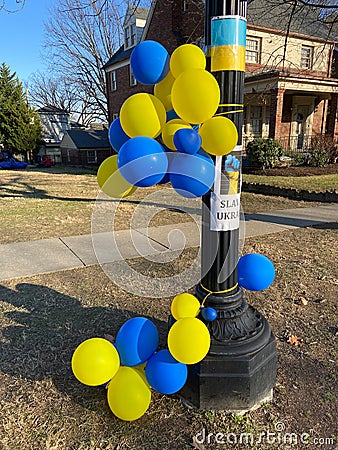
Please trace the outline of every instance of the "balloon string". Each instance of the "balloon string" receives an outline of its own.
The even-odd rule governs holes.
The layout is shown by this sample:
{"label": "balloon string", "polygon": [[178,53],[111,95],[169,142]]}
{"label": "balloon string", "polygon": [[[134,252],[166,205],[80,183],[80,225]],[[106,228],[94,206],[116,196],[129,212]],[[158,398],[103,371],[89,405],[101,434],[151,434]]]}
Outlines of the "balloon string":
{"label": "balloon string", "polygon": [[224,112],[215,114],[215,116],[227,115],[228,114],[241,113],[245,110],[242,109],[241,110],[237,110]]}
{"label": "balloon string", "polygon": [[[244,111],[243,109],[239,109],[237,110],[229,111],[215,114],[215,116],[225,115],[229,114],[240,113]],[[219,104],[219,107],[239,107],[243,108],[244,105],[243,104],[239,104],[231,103],[233,104],[228,103],[230,104]]]}
{"label": "balloon string", "polygon": [[241,104],[219,104],[219,107],[224,107],[231,106],[242,107],[245,105]]}
{"label": "balloon string", "polygon": [[201,304],[201,307],[203,307],[206,300],[211,294],[218,294],[230,292],[234,290],[238,287],[238,283],[237,283],[231,288],[225,290],[219,291],[211,291],[205,287],[200,283],[200,285],[204,290],[208,292],[208,293],[204,298]]}

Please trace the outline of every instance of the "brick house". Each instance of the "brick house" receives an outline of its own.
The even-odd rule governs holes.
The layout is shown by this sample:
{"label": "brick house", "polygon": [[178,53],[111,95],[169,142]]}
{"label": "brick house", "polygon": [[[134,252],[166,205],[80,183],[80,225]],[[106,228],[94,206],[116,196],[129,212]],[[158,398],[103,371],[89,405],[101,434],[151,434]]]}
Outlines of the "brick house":
{"label": "brick house", "polygon": [[107,129],[102,129],[98,130],[94,129],[87,130],[83,129],[71,129],[65,133],[60,144],[62,163],[66,165],[95,166],[94,167],[99,165],[108,157],[114,154],[115,152],[111,147],[109,143]]}
{"label": "brick house", "polygon": [[[178,0],[154,0],[150,9],[129,7],[124,24],[125,32],[125,42],[104,66],[106,78],[108,97],[108,109],[110,122],[117,117],[122,104],[129,96],[138,92],[153,92],[153,87],[141,85],[135,81],[130,69],[130,55],[134,46],[141,40],[150,39],[160,42],[171,54],[176,47],[186,42],[198,42],[204,37],[204,3],[200,0],[176,1]],[[132,43],[126,39],[127,30],[135,24],[135,38]]]}
{"label": "brick house", "polygon": [[302,148],[314,134],[324,134],[338,139],[337,107],[338,80],[332,77],[334,42],[328,39],[328,30],[324,25],[318,22],[312,9],[295,11],[291,21],[286,4],[270,9],[268,0],[260,0],[248,8],[248,21],[245,90],[245,102],[246,106],[244,136],[249,139],[253,137],[272,137],[277,139],[285,146],[293,149]]}
{"label": "brick house", "polygon": [[[271,0],[255,0],[248,8],[247,40],[243,138],[244,142],[259,137],[271,137],[277,139],[286,147],[297,149],[304,148],[312,135],[323,134],[338,139],[337,105],[338,91],[338,78],[333,69],[334,63],[334,42],[328,38],[328,29],[318,21],[312,9],[297,11],[291,16],[287,5],[282,2],[271,8]],[[127,41],[112,57],[105,66],[108,95],[108,105],[110,121],[116,117],[124,100],[136,92],[152,92],[153,88],[136,83],[130,70],[129,60],[132,49],[140,40],[153,39],[163,44],[171,54],[177,46],[187,42],[203,45],[204,27],[204,2],[200,0],[154,0],[149,11],[139,8],[129,9],[126,18],[125,27],[131,22],[136,24],[137,31],[133,43]]]}

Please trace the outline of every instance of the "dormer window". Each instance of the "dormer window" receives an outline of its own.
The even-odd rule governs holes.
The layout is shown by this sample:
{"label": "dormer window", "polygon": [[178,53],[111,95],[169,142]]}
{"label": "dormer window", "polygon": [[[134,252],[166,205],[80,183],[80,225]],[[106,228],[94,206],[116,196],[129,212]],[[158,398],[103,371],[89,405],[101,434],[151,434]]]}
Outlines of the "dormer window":
{"label": "dormer window", "polygon": [[134,24],[130,26],[131,45],[132,46],[134,46],[136,43],[136,25]]}
{"label": "dormer window", "polygon": [[128,25],[125,29],[124,34],[125,32],[125,47],[126,49],[135,45],[136,45],[136,25],[134,24],[130,25]]}
{"label": "dormer window", "polygon": [[125,47],[128,48],[130,47],[130,26],[127,26],[125,29]]}

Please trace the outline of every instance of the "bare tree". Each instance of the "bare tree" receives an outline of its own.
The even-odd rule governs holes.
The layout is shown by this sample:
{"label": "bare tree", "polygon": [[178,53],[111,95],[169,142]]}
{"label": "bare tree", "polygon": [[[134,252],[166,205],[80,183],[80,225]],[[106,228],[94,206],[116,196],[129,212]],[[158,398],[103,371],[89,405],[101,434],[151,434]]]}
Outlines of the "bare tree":
{"label": "bare tree", "polygon": [[30,79],[26,86],[30,103],[37,108],[42,107],[47,105],[56,107],[65,111],[71,115],[74,120],[86,126],[97,119],[97,113],[92,114],[92,108],[88,108],[88,104],[83,97],[82,93],[78,84],[71,83],[66,77],[56,77],[48,75],[44,73],[36,72]]}
{"label": "bare tree", "polygon": [[[337,0],[268,0],[268,2],[262,2],[259,0],[248,0],[249,5],[254,4],[255,8],[261,7],[262,14],[273,13],[273,10],[277,8],[280,15],[280,6],[284,5],[284,15],[289,17],[291,22],[294,15],[301,16],[306,16],[310,10],[317,22],[328,25],[328,37],[332,38],[338,35],[336,31],[338,20],[338,4]],[[269,10],[266,9],[266,3],[269,5]]]}
{"label": "bare tree", "polygon": [[47,38],[46,43],[52,65],[52,71],[62,78],[67,80],[69,85],[77,86],[77,92],[85,108],[85,113],[93,120],[107,120],[107,108],[106,89],[103,66],[118,48],[122,41],[122,23],[125,6],[125,0],[110,1],[104,0],[91,1],[87,0],[59,0],[51,11],[51,18],[46,25]]}
{"label": "bare tree", "polygon": [[[52,71],[67,79],[70,84],[76,86],[83,108],[83,114],[87,121],[99,120],[108,121],[106,85],[103,66],[123,43],[123,23],[126,9],[129,4],[129,0],[58,0],[56,4],[51,11],[51,18],[46,25],[46,46],[49,52],[49,57],[52,63]],[[149,4],[149,0],[139,0],[135,6]]]}
{"label": "bare tree", "polygon": [[68,82],[67,79],[61,77],[59,78],[52,77],[40,72],[36,72],[30,79],[27,85],[29,92],[29,102],[38,107],[42,107],[48,105],[62,109],[70,113],[74,113],[77,109],[78,97],[73,85]]}

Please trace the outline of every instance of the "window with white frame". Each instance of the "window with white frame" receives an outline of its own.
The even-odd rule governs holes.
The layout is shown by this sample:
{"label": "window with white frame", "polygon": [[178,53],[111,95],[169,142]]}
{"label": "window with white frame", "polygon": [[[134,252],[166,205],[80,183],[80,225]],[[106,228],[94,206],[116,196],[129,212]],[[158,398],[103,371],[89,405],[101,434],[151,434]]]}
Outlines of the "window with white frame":
{"label": "window with white frame", "polygon": [[183,11],[186,12],[188,11],[188,2],[189,1],[185,0],[183,2]]}
{"label": "window with white frame", "polygon": [[131,26],[130,24],[130,45],[133,46],[136,44],[136,24],[132,24]]}
{"label": "window with white frame", "polygon": [[248,36],[246,40],[246,62],[253,63],[260,63],[261,42],[260,38],[256,38],[254,37]]}
{"label": "window with white frame", "polygon": [[125,37],[125,48],[129,48],[130,46],[130,26],[127,26],[124,31]]}
{"label": "window with white frame", "polygon": [[113,121],[119,117],[119,114],[117,113],[113,113],[112,118]]}
{"label": "window with white frame", "polygon": [[137,81],[132,71],[130,65],[129,67],[129,85],[131,86],[135,86],[137,85]]}
{"label": "window with white frame", "polygon": [[136,45],[136,24],[134,23],[135,24],[131,24],[125,27],[124,31],[125,43],[125,49],[129,48],[135,45]]}
{"label": "window with white frame", "polygon": [[116,91],[117,89],[117,84],[116,71],[112,71],[110,77],[111,75],[111,91]]}
{"label": "window with white frame", "polygon": [[88,150],[87,153],[87,163],[96,163],[97,161],[97,151],[95,150]]}
{"label": "window with white frame", "polygon": [[251,105],[250,112],[251,129],[252,133],[256,136],[260,136],[262,132],[262,106],[256,105]]}
{"label": "window with white frame", "polygon": [[306,69],[312,69],[313,59],[313,47],[309,46],[302,45],[301,50],[301,68]]}

